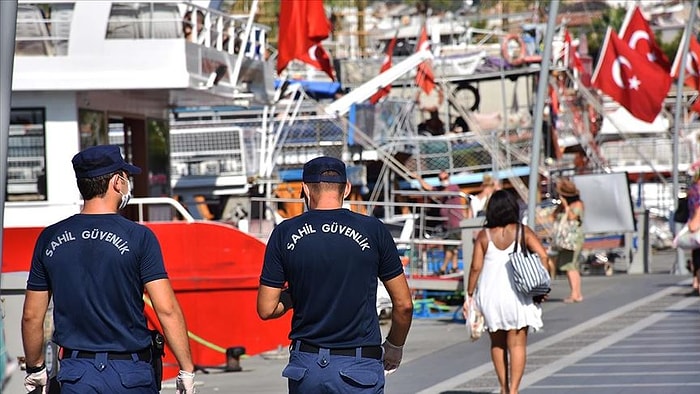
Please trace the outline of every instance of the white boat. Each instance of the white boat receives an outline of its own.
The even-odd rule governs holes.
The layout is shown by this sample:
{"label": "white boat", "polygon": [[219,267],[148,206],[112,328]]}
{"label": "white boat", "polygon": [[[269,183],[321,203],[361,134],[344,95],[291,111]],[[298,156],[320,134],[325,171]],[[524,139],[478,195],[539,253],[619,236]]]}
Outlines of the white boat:
{"label": "white boat", "polygon": [[[45,225],[76,211],[79,195],[73,181],[70,158],[82,148],[96,144],[115,143],[121,146],[127,158],[143,168],[149,178],[137,179],[134,192],[141,196],[159,196],[169,191],[170,164],[167,152],[169,111],[174,107],[230,104],[236,100],[268,102],[274,93],[272,75],[265,61],[267,27],[249,23],[250,15],[231,15],[183,1],[143,1],[139,2],[81,1],[51,1],[41,2],[20,1],[18,6],[10,133],[8,153],[8,201],[5,213],[5,226]],[[191,29],[190,15],[200,15],[199,29]],[[176,158],[175,167],[191,159],[184,155]],[[228,164],[232,170],[245,175],[242,167]],[[193,31],[186,38],[186,30]]]}

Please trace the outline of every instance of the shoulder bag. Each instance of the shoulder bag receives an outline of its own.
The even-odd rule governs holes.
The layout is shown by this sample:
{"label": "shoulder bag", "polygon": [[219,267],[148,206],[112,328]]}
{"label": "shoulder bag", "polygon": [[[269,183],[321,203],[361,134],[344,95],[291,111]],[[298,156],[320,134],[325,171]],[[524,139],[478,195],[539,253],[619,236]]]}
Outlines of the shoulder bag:
{"label": "shoulder bag", "polygon": [[580,246],[581,237],[579,233],[579,228],[580,226],[577,220],[568,220],[568,210],[561,214],[561,218],[556,226],[552,240],[553,247],[557,250],[577,250]]}
{"label": "shoulder bag", "polygon": [[675,248],[687,250],[700,249],[700,229],[695,232],[690,232],[687,223],[682,228],[677,234],[672,243]]}
{"label": "shoulder bag", "polygon": [[[539,255],[528,250],[525,240],[525,231],[521,224],[517,226],[514,251],[508,255],[513,268],[515,288],[524,295],[531,297],[547,294],[550,290],[551,283],[551,279],[549,274],[542,264]],[[518,233],[521,232],[521,242],[518,243]],[[517,246],[521,243],[519,251]]]}

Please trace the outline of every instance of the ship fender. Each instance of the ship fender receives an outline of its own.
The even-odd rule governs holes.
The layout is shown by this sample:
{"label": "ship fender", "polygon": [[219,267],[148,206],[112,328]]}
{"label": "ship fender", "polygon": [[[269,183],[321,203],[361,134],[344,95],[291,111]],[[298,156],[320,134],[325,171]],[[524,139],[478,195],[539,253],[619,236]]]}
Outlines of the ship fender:
{"label": "ship fender", "polygon": [[502,44],[501,51],[503,57],[510,65],[515,66],[519,66],[525,62],[525,56],[527,52],[525,44],[523,40],[519,35],[515,34],[509,34],[504,37]]}

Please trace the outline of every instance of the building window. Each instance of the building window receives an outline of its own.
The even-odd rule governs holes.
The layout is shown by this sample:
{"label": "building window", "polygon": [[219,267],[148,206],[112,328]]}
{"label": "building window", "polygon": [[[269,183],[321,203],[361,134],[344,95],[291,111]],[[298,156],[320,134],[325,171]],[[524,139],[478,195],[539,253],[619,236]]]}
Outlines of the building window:
{"label": "building window", "polygon": [[41,108],[15,108],[11,110],[8,144],[7,193],[7,201],[38,201],[47,199],[46,182],[47,171],[46,167],[45,140],[45,111]]}

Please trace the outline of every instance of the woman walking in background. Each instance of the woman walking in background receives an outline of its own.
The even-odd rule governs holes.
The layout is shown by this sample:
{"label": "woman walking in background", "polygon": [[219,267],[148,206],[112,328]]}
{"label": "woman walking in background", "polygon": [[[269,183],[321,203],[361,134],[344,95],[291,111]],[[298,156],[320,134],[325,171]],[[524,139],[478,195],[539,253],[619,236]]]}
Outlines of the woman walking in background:
{"label": "woman walking in background", "polygon": [[[689,231],[693,232],[700,229],[700,163],[694,162],[690,169],[694,169],[693,180],[687,191],[688,227]],[[693,280],[692,286],[693,288],[693,294],[698,295],[700,286],[700,249],[693,249],[691,253],[691,264]]]}
{"label": "woman walking in background", "polygon": [[564,299],[564,303],[574,303],[583,301],[581,286],[580,265],[579,258],[584,241],[582,223],[584,211],[584,205],[580,198],[579,192],[573,181],[562,177],[558,182],[556,189],[562,204],[554,212],[554,227],[553,248],[558,252],[556,265],[558,269],[565,272],[570,286],[570,296]]}
{"label": "woman walking in background", "polygon": [[536,331],[543,326],[540,306],[533,299],[517,291],[513,281],[513,269],[509,261],[509,254],[513,252],[516,242],[521,242],[523,230],[525,241],[524,247],[537,254],[547,269],[547,253],[534,232],[527,226],[520,224],[519,206],[514,196],[507,191],[499,190],[492,195],[486,208],[485,228],[479,232],[475,242],[467,288],[467,297],[463,309],[466,316],[470,302],[476,302],[484,317],[485,328],[488,332],[491,340],[491,356],[498,378],[502,394],[513,394],[517,392],[524,373],[526,358],[527,335],[529,329]]}

